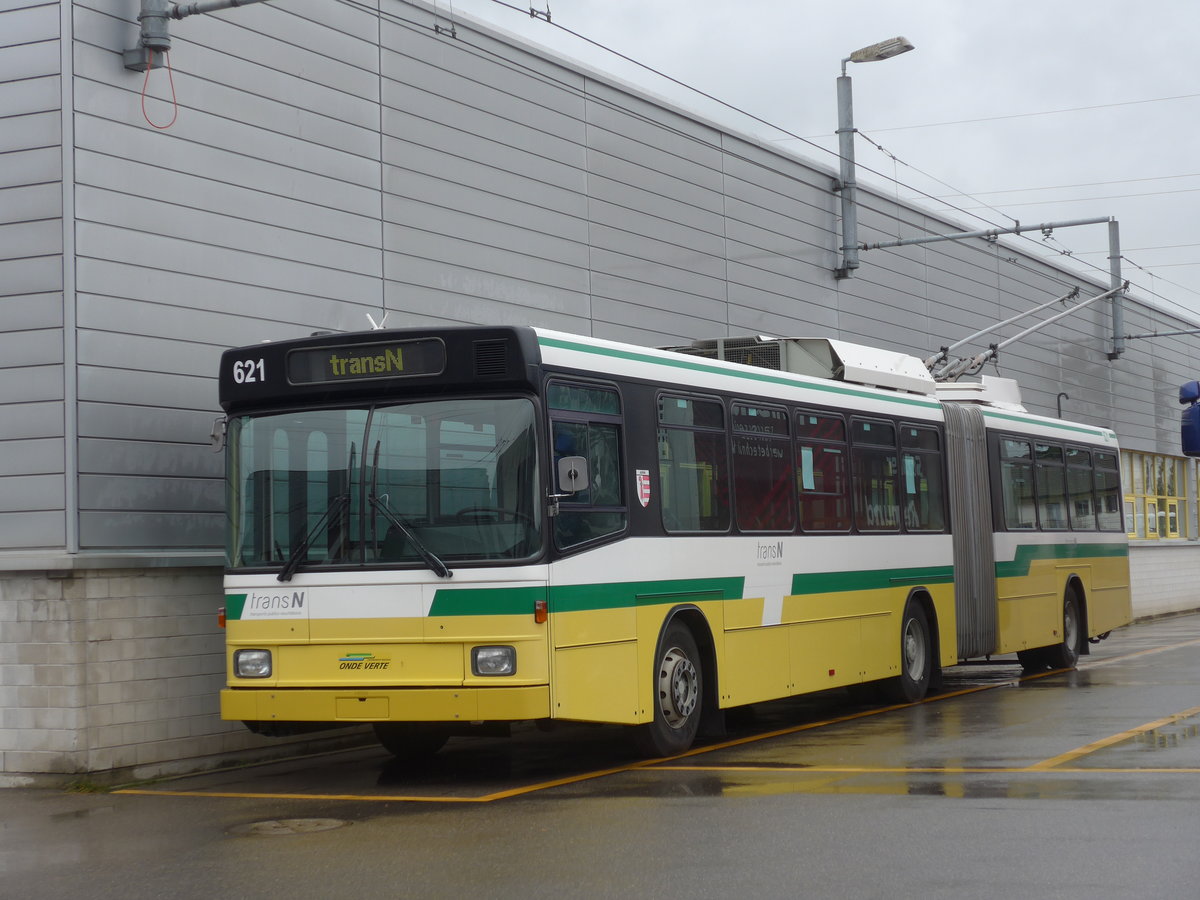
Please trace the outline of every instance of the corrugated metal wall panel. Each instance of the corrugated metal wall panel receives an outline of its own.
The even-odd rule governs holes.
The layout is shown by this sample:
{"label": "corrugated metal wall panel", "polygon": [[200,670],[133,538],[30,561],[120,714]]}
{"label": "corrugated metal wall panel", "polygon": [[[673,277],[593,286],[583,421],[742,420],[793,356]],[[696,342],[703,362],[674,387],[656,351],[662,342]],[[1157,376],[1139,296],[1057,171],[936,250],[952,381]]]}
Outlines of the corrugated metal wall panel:
{"label": "corrugated metal wall panel", "polygon": [[63,484],[62,473],[64,465],[63,444],[62,440],[57,438],[31,439],[5,441],[4,453],[0,455],[0,477],[44,475],[49,475],[55,478],[60,486]]}
{"label": "corrugated metal wall panel", "polygon": [[62,402],[58,401],[12,403],[0,406],[0,435],[3,435],[3,452],[9,452],[9,444],[12,443],[11,452],[21,453],[20,444],[24,440],[54,438],[61,441],[63,434]]}
{"label": "corrugated metal wall panel", "polygon": [[[3,26],[0,30],[0,47],[15,47],[41,40],[56,39],[59,35],[59,3],[38,4],[32,3],[15,3],[9,2],[3,7],[0,22]],[[52,52],[52,56],[57,59],[57,52]]]}
{"label": "corrugated metal wall panel", "polygon": [[63,254],[60,48],[59,43],[60,5],[6,1],[0,4],[0,240],[0,551],[51,548],[64,545],[66,496],[64,435]]}
{"label": "corrugated metal wall panel", "polygon": [[207,514],[198,512],[183,513],[87,511],[81,509],[79,527],[81,545],[92,550],[140,550],[144,548],[163,550],[185,550],[220,547],[223,541],[224,515],[216,513]]}
{"label": "corrugated metal wall panel", "polygon": [[64,540],[65,528],[65,512],[61,509],[45,511],[30,511],[0,512],[0,547],[6,550],[36,549],[61,547]]}
{"label": "corrugated metal wall panel", "polygon": [[[22,116],[43,111],[60,109],[61,103],[61,79],[56,75],[0,83],[0,117]],[[7,54],[12,48],[1,48],[0,53]],[[0,18],[0,24],[5,24],[5,19]]]}

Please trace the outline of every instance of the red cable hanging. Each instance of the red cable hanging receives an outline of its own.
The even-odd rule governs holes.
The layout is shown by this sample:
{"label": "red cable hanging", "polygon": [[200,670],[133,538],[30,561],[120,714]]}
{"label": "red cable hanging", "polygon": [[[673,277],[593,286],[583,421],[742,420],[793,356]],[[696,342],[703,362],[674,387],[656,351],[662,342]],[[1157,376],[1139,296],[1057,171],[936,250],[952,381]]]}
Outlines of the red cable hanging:
{"label": "red cable hanging", "polygon": [[178,105],[173,80],[173,71],[170,63],[169,52],[164,53],[171,91],[171,100],[173,107],[173,115],[168,123],[160,125],[151,120],[146,110],[146,94],[150,73],[153,67],[153,50],[148,50],[147,65],[141,95],[141,107],[143,115],[148,124],[157,129],[162,130],[169,129],[176,121],[178,114]]}

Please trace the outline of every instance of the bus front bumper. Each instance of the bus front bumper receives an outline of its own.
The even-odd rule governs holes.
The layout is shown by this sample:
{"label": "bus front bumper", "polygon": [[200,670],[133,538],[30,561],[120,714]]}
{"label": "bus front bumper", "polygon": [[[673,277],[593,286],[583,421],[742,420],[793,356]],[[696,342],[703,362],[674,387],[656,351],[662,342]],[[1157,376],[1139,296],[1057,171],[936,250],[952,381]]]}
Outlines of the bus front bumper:
{"label": "bus front bumper", "polygon": [[221,690],[221,719],[231,721],[286,722],[380,722],[397,721],[476,722],[518,721],[550,717],[550,695],[548,685],[518,687],[377,689],[245,688]]}

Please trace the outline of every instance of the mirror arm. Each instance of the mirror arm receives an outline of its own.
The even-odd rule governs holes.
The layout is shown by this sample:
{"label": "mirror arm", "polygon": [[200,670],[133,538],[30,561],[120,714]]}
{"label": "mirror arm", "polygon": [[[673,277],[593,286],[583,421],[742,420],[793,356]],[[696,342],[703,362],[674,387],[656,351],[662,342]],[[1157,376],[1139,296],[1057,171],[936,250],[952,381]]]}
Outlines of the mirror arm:
{"label": "mirror arm", "polygon": [[551,493],[547,495],[548,504],[547,511],[547,516],[552,518],[558,515],[560,511],[560,500],[575,496],[575,493]]}

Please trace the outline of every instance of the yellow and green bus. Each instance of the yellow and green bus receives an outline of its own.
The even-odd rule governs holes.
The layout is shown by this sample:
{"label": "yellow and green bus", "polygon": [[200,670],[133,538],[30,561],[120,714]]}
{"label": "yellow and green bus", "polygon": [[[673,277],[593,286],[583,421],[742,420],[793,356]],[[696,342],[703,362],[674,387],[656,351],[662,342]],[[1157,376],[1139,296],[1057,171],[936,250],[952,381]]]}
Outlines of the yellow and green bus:
{"label": "yellow and green bus", "polygon": [[225,586],[228,679],[221,715],[269,736],[369,723],[387,749],[400,756],[433,752],[450,736],[551,720],[625,724],[645,754],[663,757],[689,748],[702,725],[717,733],[727,709],[832,688],[875,683],[894,701],[915,702],[939,683],[941,669],[966,659],[1011,654],[1027,669],[1071,667],[1093,640],[1130,621],[1130,593],[1117,444],[1112,430],[1028,414],[1003,383],[937,386],[916,359],[835,341],[724,339],[673,349],[652,349],[527,327],[457,326],[322,335],[231,350],[222,356],[219,385],[227,422],[228,559]]}

